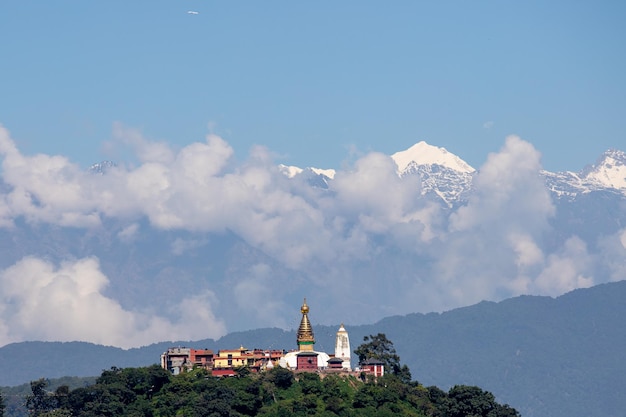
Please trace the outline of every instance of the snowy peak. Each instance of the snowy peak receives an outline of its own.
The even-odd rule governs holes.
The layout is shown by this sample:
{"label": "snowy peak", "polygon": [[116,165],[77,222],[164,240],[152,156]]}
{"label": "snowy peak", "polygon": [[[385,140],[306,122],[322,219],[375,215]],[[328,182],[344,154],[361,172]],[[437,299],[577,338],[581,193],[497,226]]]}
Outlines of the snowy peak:
{"label": "snowy peak", "polygon": [[594,165],[587,167],[580,173],[580,177],[587,181],[604,187],[622,190],[626,190],[626,153],[620,150],[610,149],[603,154]]}
{"label": "snowy peak", "polygon": [[391,157],[396,163],[398,167],[398,171],[401,173],[405,172],[411,165],[431,165],[435,164],[457,171],[464,173],[471,173],[475,171],[470,165],[457,156],[449,152],[444,148],[430,145],[424,141],[421,141],[406,150],[394,153]]}
{"label": "snowy peak", "polygon": [[312,167],[304,169],[294,166],[289,166],[281,164],[278,167],[280,172],[281,172],[289,178],[293,178],[297,175],[301,174],[307,170],[313,172],[314,174],[324,176],[330,179],[334,178],[336,171],[333,169],[321,169]]}
{"label": "snowy peak", "polygon": [[553,193],[560,197],[576,198],[578,195],[600,190],[615,190],[626,195],[626,153],[622,151],[612,149],[605,152],[597,161],[594,165],[590,165],[578,173],[568,171],[554,173],[546,171],[541,172],[545,179],[548,187]]}
{"label": "snowy peak", "polygon": [[106,160],[99,163],[92,164],[87,171],[93,174],[102,175],[106,174],[109,171],[117,166],[116,162]]}
{"label": "snowy peak", "polygon": [[[432,146],[422,140],[406,150],[394,153],[391,157],[397,165],[397,173],[400,177],[417,176],[420,180],[420,192],[424,196],[444,203],[450,207],[464,203],[472,192],[476,170],[459,157],[449,152],[445,148]],[[578,196],[595,191],[606,190],[626,195],[626,152],[612,149],[605,152],[595,163],[578,172],[551,172],[542,170],[541,173],[549,190],[558,198],[576,199]],[[327,189],[335,176],[335,171],[331,169],[325,170],[314,168],[301,168],[293,166],[279,165],[280,171],[289,178],[298,178],[316,187]]]}
{"label": "snowy peak", "polygon": [[303,172],[303,169],[299,167],[293,166],[289,166],[282,164],[281,163],[278,167],[279,171],[289,178],[292,178],[299,174]]}
{"label": "snowy peak", "polygon": [[419,177],[421,182],[421,193],[425,196],[430,196],[438,200],[443,200],[449,207],[464,199],[471,188],[472,178],[475,171],[470,165],[457,156],[449,152],[444,148],[432,146],[422,141],[404,151],[398,152],[391,156],[398,168],[398,173],[401,177],[407,175],[415,175]]}

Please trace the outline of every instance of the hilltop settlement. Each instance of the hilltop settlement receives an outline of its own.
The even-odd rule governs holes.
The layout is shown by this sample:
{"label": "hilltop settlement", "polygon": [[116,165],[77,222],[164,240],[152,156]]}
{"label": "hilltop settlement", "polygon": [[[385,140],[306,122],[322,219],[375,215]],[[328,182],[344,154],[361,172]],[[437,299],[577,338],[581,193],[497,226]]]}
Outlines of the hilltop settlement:
{"label": "hilltop settlement", "polygon": [[160,363],[142,368],[113,368],[104,371],[93,383],[78,383],[74,389],[67,385],[52,386],[46,378],[30,382],[31,394],[9,393],[7,403],[0,394],[0,417],[63,417],[67,416],[86,417],[141,417],[266,416],[301,417],[308,416],[331,417],[391,417],[399,415],[410,417],[521,417],[516,409],[498,403],[493,394],[474,386],[456,385],[446,392],[434,386],[425,387],[412,379],[407,366],[401,366],[391,342],[382,334],[363,338],[366,342],[354,351],[360,365],[352,369],[349,336],[343,324],[337,329],[334,353],[328,353],[314,350],[315,338],[308,315],[309,309],[305,299],[300,309],[302,316],[297,333],[297,349],[291,351],[237,348],[218,350],[171,347],[162,354]]}
{"label": "hilltop settlement", "polygon": [[336,334],[335,349],[332,353],[321,352],[314,349],[315,340],[313,329],[308,316],[309,308],[305,298],[300,310],[302,316],[297,333],[297,349],[292,351],[265,349],[248,349],[242,346],[234,349],[223,349],[216,352],[209,349],[195,349],[187,347],[172,347],[162,354],[160,362],[161,367],[176,375],[194,368],[204,368],[214,376],[235,376],[240,368],[247,367],[252,373],[271,369],[278,366],[295,372],[338,373],[349,375],[371,375],[378,378],[384,374],[384,362],[372,358],[365,360],[352,370],[349,335],[342,323]]}

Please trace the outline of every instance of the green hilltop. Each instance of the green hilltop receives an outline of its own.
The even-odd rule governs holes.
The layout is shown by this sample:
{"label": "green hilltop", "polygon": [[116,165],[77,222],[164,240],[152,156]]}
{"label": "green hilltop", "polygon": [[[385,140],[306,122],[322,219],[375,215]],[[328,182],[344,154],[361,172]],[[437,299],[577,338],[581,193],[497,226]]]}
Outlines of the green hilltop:
{"label": "green hilltop", "polygon": [[411,417],[518,417],[519,413],[511,407],[497,403],[493,394],[473,386],[456,386],[445,392],[436,387],[425,387],[418,383],[405,381],[392,374],[377,378],[310,372],[295,373],[280,367],[259,373],[252,373],[246,368],[241,368],[236,377],[215,378],[205,369],[195,369],[175,376],[157,366],[140,368],[113,368],[102,373],[95,384],[71,389],[66,385],[57,386],[54,391],[48,390],[48,382],[44,379],[31,382],[31,393],[24,398],[28,411],[12,407],[10,412],[5,413],[5,417],[24,417],[28,415],[38,417],[116,417],[131,416],[136,417],[267,416],[298,417],[302,416],[391,417],[399,415]]}

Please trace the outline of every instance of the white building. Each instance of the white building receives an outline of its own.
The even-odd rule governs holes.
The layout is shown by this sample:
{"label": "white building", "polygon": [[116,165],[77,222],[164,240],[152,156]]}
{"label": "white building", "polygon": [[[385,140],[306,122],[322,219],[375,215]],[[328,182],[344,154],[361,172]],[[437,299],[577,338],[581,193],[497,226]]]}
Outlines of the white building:
{"label": "white building", "polygon": [[335,357],[343,359],[342,368],[347,370],[351,370],[351,360],[350,345],[348,333],[342,323],[336,335],[335,352]]}

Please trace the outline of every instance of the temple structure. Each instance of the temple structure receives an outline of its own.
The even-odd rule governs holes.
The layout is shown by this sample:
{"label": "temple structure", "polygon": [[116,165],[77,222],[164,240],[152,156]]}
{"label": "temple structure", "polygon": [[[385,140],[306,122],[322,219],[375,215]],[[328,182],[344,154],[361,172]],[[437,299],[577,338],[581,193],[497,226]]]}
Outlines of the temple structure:
{"label": "temple structure", "polygon": [[279,363],[282,367],[294,370],[298,370],[309,371],[327,368],[330,357],[327,353],[315,351],[314,348],[315,340],[312,327],[308,317],[309,309],[305,297],[301,310],[302,317],[297,334],[297,342],[298,350],[289,352],[281,359]]}
{"label": "temple structure", "polygon": [[335,350],[334,357],[342,360],[341,368],[348,370],[351,370],[351,360],[350,345],[348,333],[342,323],[336,335]]}
{"label": "temple structure", "polygon": [[308,317],[309,308],[306,302],[306,297],[301,308],[302,318],[300,324],[297,334],[297,343],[299,351],[313,351],[314,346],[315,342],[314,336],[312,328],[310,321]]}
{"label": "temple structure", "polygon": [[315,338],[309,315],[309,307],[305,298],[300,309],[302,315],[299,327],[297,331],[297,349],[289,352],[278,350],[247,349],[242,346],[237,349],[223,349],[215,353],[211,350],[199,350],[180,347],[168,349],[161,357],[161,366],[176,374],[198,367],[210,370],[213,376],[221,377],[226,376],[236,376],[238,368],[247,367],[253,372],[258,372],[272,368],[277,365],[297,372],[350,373],[365,371],[377,375],[382,375],[382,371],[375,367],[369,368],[377,364],[369,364],[364,368],[352,371],[351,367],[350,344],[348,334],[342,322],[336,334],[334,354],[314,350]]}

